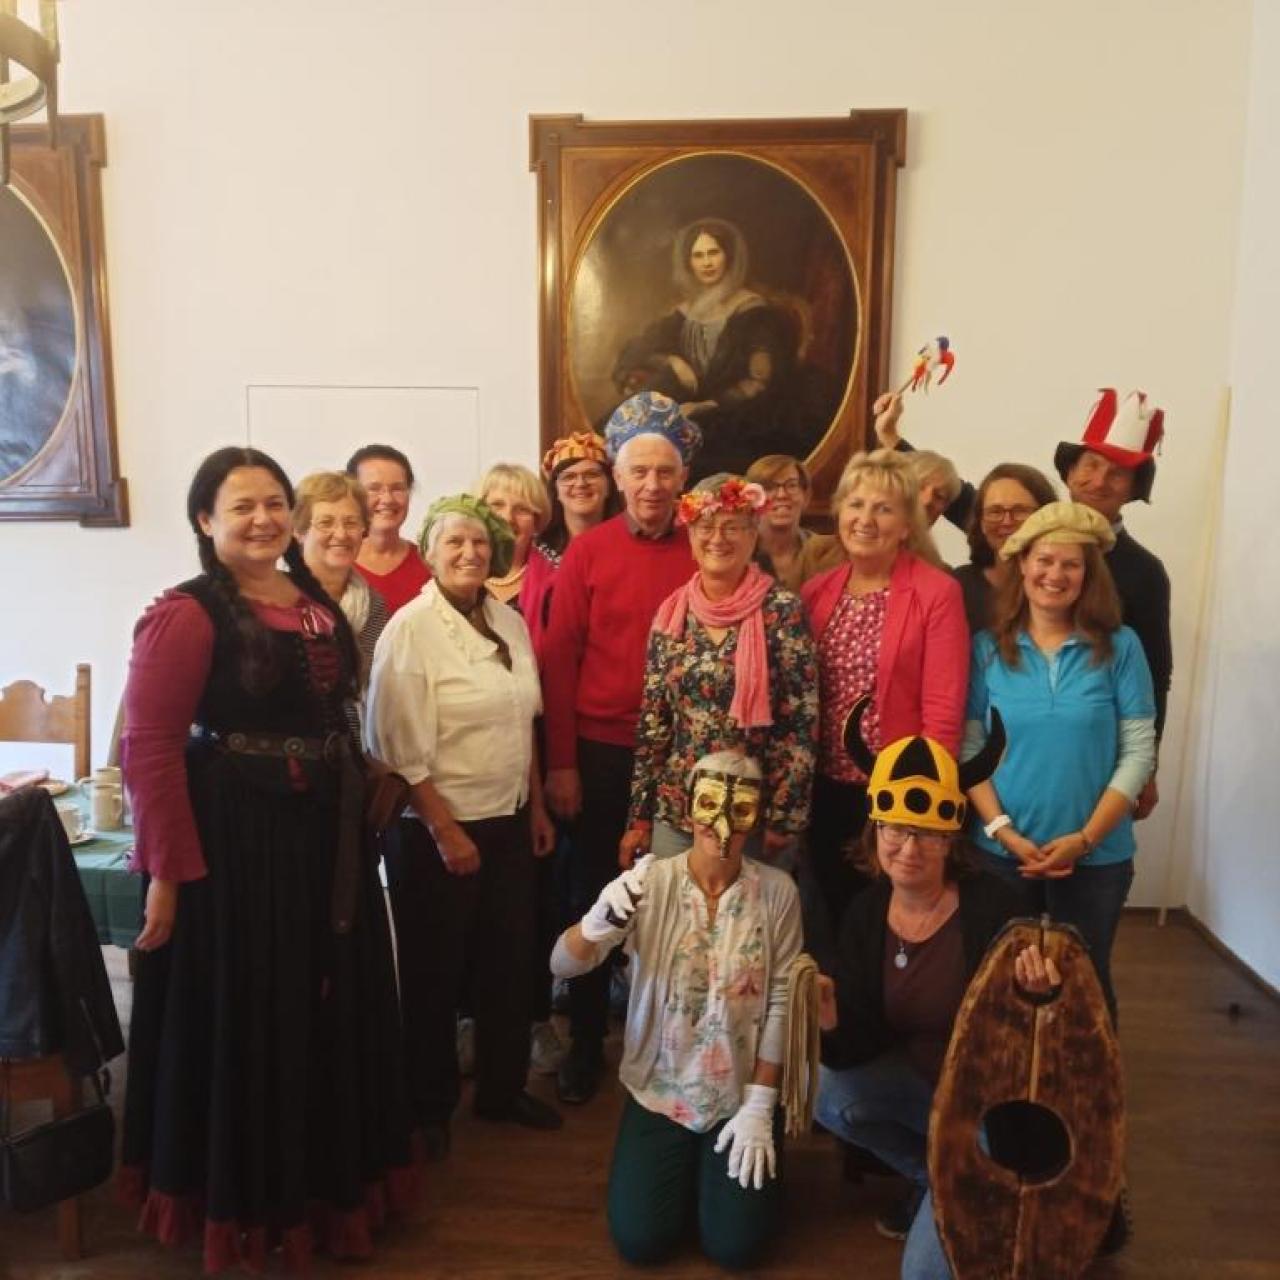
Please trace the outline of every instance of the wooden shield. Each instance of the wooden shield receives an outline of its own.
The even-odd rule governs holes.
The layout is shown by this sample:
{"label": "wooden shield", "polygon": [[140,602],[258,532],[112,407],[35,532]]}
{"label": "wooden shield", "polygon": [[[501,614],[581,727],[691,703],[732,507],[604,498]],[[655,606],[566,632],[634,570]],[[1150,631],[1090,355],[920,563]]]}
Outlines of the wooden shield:
{"label": "wooden shield", "polygon": [[[1075,929],[1046,921],[1013,920],[992,943],[961,1004],[933,1104],[929,1145],[929,1177],[940,1235],[956,1280],[1076,1280],[1094,1258],[1121,1187],[1125,1135],[1121,1059],[1105,1001],[1086,948]],[[1063,980],[1061,990],[1045,998],[1022,992],[1015,981],[1015,954],[1034,942],[1053,959]],[[990,1154],[979,1144],[984,1125]]]}

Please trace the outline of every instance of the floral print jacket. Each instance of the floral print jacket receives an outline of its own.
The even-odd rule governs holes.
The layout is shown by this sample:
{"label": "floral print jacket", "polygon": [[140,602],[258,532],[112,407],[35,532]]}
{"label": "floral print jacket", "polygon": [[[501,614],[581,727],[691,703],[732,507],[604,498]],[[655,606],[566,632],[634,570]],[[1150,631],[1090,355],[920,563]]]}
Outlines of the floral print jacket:
{"label": "floral print jacket", "polygon": [[765,828],[781,834],[798,834],[807,827],[818,730],[818,672],[816,650],[799,597],[777,585],[767,593],[763,605],[773,725],[744,731],[728,715],[733,696],[738,629],[733,627],[718,645],[690,612],[682,636],[670,637],[656,630],[650,634],[632,784],[629,823],[659,820],[687,834],[692,830],[687,814],[689,773],[700,757],[711,752],[740,748],[760,763],[764,774]]}

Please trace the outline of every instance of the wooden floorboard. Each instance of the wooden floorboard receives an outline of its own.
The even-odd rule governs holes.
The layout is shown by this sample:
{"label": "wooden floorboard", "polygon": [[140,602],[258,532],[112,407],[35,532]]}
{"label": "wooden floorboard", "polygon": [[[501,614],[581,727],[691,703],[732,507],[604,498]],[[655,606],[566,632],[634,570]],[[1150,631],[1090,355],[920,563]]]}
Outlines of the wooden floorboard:
{"label": "wooden floorboard", "polygon": [[[1118,939],[1115,965],[1128,1089],[1129,1173],[1136,1220],[1136,1237],[1126,1253],[1091,1269],[1091,1280],[1278,1280],[1280,1264],[1280,1009],[1183,922],[1175,919],[1162,930],[1149,915],[1126,917]],[[561,1278],[568,1280],[643,1274],[619,1264],[608,1241],[603,1214],[604,1187],[622,1093],[616,1083],[586,1108],[565,1108],[566,1128],[557,1134],[537,1134],[486,1125],[460,1111],[449,1161],[428,1168],[420,1213],[385,1232],[375,1260],[357,1268],[320,1262],[312,1274],[323,1277],[374,1275],[402,1280]],[[894,1279],[898,1274],[900,1247],[875,1235],[872,1223],[896,1192],[889,1181],[844,1182],[830,1142],[812,1137],[789,1148],[787,1234],[763,1277]],[[58,1260],[55,1213],[0,1215],[0,1275],[15,1280],[143,1280],[200,1275],[197,1252],[173,1253],[136,1236],[131,1218],[103,1187],[86,1198],[86,1260],[72,1264]],[[724,1275],[689,1250],[660,1274],[689,1280]],[[122,1018],[127,1017],[130,993],[121,951],[107,951]],[[122,1097],[123,1064],[116,1064],[115,1100]],[[550,1099],[550,1081],[537,1080],[533,1089]]]}

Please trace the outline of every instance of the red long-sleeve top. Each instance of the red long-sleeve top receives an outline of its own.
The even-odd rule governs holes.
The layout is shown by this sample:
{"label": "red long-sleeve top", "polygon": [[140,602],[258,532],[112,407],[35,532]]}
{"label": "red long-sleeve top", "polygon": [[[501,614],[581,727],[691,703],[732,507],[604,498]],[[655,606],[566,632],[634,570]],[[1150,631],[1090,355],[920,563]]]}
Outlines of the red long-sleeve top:
{"label": "red long-sleeve top", "polygon": [[556,576],[549,625],[543,640],[541,658],[549,769],[576,767],[578,737],[632,748],[633,744],[642,697],[647,641],[656,607],[674,590],[688,581],[695,568],[685,531],[680,528],[654,540],[634,530],[624,513],[572,539]]}
{"label": "red long-sleeve top", "polygon": [[[214,625],[208,613],[193,596],[170,590],[149,608],[136,627],[125,694],[125,728],[122,738],[122,763],[132,805],[135,839],[132,868],[157,878],[182,882],[203,878],[207,871],[189,795],[185,754],[190,732],[211,668],[214,649]],[[301,608],[250,604],[266,626],[276,630],[297,631],[303,628]],[[333,624],[327,616],[313,609],[311,622],[327,631]]]}

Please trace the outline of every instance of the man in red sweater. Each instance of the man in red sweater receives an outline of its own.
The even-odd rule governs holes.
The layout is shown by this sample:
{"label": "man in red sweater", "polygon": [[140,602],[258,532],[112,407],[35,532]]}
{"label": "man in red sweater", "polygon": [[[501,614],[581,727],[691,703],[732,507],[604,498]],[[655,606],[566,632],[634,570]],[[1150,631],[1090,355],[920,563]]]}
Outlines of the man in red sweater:
{"label": "man in red sweater", "polygon": [[[674,528],[675,505],[687,479],[689,461],[702,439],[699,431],[666,396],[644,391],[624,402],[611,417],[605,433],[616,482],[626,504],[623,513],[572,539],[558,571],[544,647],[542,671],[547,752],[547,799],[554,813],[570,822],[571,907],[575,916],[585,912],[618,870],[618,848],[628,813],[636,726],[641,702],[648,635],[657,606],[695,572],[685,530]],[[584,1103],[596,1093],[603,1066],[602,1044],[607,1025],[609,966],[603,965],[570,983],[571,1048],[558,1075],[558,1093],[565,1103]]]}

